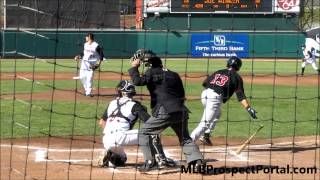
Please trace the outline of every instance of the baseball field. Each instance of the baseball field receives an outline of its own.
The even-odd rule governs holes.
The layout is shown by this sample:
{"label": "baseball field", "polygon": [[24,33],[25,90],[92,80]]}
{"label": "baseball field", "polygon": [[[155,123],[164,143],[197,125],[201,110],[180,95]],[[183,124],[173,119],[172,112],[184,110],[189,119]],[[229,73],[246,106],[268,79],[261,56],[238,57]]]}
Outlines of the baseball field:
{"label": "baseball field", "polygon": [[[83,95],[83,89],[79,81],[73,79],[78,73],[78,63],[70,59],[63,59],[59,60],[47,59],[26,60],[22,59],[0,59],[1,82],[0,86],[1,104],[1,179],[136,179],[293,179],[320,179],[320,76],[308,65],[304,76],[300,76],[301,59],[288,60],[276,59],[245,59],[240,73],[244,79],[245,87],[245,92],[252,106],[258,113],[258,120],[253,120],[237,100],[235,96],[227,103],[222,106],[222,115],[212,135],[213,146],[205,146],[198,142],[200,148],[209,164],[216,168],[248,168],[250,172],[232,174],[220,171],[203,176],[196,173],[174,173],[150,175],[140,174],[135,167],[143,162],[142,154],[136,146],[126,147],[128,155],[128,166],[124,168],[97,168],[97,159],[102,150],[101,136],[102,129],[97,125],[97,121],[104,111],[109,101],[115,97],[115,85],[122,79],[129,79],[127,71],[130,66],[128,59],[113,59],[103,62],[100,71],[95,71],[94,90],[94,97],[87,97]],[[197,125],[202,115],[203,108],[200,102],[200,95],[203,89],[201,85],[206,76],[217,70],[225,67],[225,60],[219,59],[163,59],[165,66],[170,69],[179,73],[184,83],[187,98],[186,105],[190,109],[189,130],[193,130]],[[180,149],[177,139],[172,130],[168,129],[162,133],[162,140],[166,154],[180,163],[185,163],[183,154]],[[149,108],[149,97],[146,87],[137,87],[137,94],[136,98]],[[237,150],[261,125],[265,126],[257,134],[245,149],[238,156],[229,152]],[[291,171],[297,166],[301,172],[276,173],[270,171],[275,167],[288,167]],[[306,173],[309,167],[316,167],[317,173]],[[258,169],[263,168],[259,173],[255,173],[254,169]],[[141,124],[137,123],[135,128],[139,128]]]}

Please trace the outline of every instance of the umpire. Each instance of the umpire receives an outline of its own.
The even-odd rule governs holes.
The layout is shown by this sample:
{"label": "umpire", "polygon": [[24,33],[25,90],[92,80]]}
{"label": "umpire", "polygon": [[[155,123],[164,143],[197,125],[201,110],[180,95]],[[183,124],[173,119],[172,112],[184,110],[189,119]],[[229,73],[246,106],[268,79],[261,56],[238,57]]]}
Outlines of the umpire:
{"label": "umpire", "polygon": [[[163,67],[161,59],[155,55],[152,51],[141,52],[137,51],[131,62],[132,67],[128,71],[134,85],[138,86],[142,86],[146,85],[149,91],[151,98],[152,117],[145,123],[141,129],[139,137],[139,144],[144,155],[145,163],[139,170],[145,172],[159,168],[156,164],[154,158],[155,153],[152,149],[153,136],[159,134],[168,127],[172,128],[178,137],[188,164],[198,166],[204,164],[202,155],[199,150],[198,146],[193,142],[189,135],[188,128],[188,110],[184,105],[185,93],[182,81],[177,73],[164,68]],[[140,75],[138,68],[142,62],[149,67],[143,75]],[[144,59],[148,59],[145,62]]]}

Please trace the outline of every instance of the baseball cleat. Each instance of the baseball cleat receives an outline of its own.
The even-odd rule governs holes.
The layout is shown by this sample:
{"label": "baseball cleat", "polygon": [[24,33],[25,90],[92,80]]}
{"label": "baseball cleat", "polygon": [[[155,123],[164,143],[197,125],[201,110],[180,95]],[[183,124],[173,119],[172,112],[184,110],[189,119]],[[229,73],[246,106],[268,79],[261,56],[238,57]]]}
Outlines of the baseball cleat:
{"label": "baseball cleat", "polygon": [[199,173],[201,174],[205,174],[205,171],[202,171],[200,170],[206,167],[206,162],[204,160],[198,159],[199,160],[195,160],[193,161],[188,163],[188,166],[191,166],[193,169],[198,170]]}
{"label": "baseball cleat", "polygon": [[156,161],[148,160],[142,166],[138,167],[138,171],[141,173],[152,175],[165,174],[172,173],[176,173],[180,172],[180,168],[169,166],[166,164],[164,164],[160,165],[155,162]]}
{"label": "baseball cleat", "polygon": [[98,166],[101,167],[108,167],[109,165],[108,157],[108,155],[109,157],[108,152],[104,151],[98,158]]}
{"label": "baseball cleat", "polygon": [[200,137],[199,140],[200,141],[205,145],[212,146],[212,143],[210,139],[210,134],[205,133],[205,134]]}
{"label": "baseball cleat", "polygon": [[146,172],[154,170],[158,170],[159,169],[158,164],[151,160],[147,160],[144,164],[139,167],[138,166],[138,171],[142,173],[146,173]]}
{"label": "baseball cleat", "polygon": [[165,158],[167,159],[160,161],[162,162],[158,162],[158,165],[160,169],[163,168],[170,168],[178,166],[177,165],[177,164],[174,160],[170,158]]}

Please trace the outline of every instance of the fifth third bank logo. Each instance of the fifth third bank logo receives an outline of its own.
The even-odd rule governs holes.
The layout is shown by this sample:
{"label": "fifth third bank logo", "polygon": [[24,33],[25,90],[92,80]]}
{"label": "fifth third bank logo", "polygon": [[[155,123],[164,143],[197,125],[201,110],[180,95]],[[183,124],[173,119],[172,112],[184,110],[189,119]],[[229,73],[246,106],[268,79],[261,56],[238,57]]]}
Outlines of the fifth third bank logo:
{"label": "fifth third bank logo", "polygon": [[225,46],[225,36],[221,35],[214,35],[214,45],[217,46]]}

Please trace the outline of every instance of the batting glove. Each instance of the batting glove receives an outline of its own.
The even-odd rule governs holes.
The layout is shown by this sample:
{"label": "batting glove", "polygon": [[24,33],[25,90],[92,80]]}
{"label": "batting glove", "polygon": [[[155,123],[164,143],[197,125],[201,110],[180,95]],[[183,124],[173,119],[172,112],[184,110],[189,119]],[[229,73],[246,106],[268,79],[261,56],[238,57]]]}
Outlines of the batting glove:
{"label": "batting glove", "polygon": [[247,111],[253,119],[258,119],[256,115],[257,113],[253,108],[249,107],[248,106]]}

